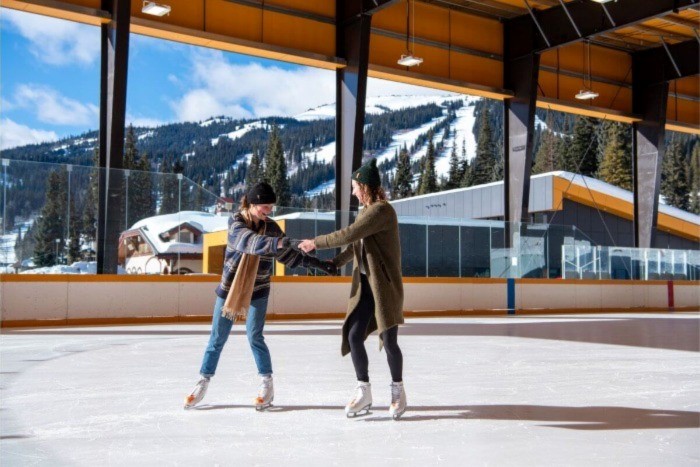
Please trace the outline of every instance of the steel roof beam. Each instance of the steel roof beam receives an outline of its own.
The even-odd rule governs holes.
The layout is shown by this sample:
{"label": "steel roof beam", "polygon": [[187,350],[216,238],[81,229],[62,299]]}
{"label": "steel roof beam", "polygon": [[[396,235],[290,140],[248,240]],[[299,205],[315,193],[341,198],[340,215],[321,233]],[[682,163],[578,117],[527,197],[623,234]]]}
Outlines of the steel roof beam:
{"label": "steel roof beam", "polygon": [[676,79],[700,74],[700,44],[695,38],[687,41],[632,53],[633,69],[633,76],[635,85],[644,86],[665,82]]}
{"label": "steel roof beam", "polygon": [[581,34],[585,38],[611,31],[615,29],[632,26],[639,22],[681,9],[690,7],[697,4],[699,0],[620,0],[606,4],[607,11],[616,24],[612,24],[601,4],[587,0],[580,0],[566,3],[566,10],[559,5],[534,13],[547,38],[546,42],[537,30],[537,26],[529,15],[523,15],[504,21],[504,27],[510,30],[510,40],[504,43],[504,54],[516,58],[562,46],[582,39],[571,27],[567,12],[576,23]]}

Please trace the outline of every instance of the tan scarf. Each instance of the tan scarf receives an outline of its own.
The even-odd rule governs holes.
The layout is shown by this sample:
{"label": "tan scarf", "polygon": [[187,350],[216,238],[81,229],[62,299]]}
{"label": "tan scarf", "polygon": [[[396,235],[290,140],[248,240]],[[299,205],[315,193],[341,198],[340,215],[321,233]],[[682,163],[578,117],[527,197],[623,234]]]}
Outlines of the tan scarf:
{"label": "tan scarf", "polygon": [[[228,294],[222,309],[222,316],[235,322],[237,318],[245,319],[250,306],[259,263],[259,255],[243,254],[237,269]],[[247,210],[242,213],[248,227],[252,229],[253,222]],[[264,235],[266,231],[266,222],[263,221],[258,233]]]}

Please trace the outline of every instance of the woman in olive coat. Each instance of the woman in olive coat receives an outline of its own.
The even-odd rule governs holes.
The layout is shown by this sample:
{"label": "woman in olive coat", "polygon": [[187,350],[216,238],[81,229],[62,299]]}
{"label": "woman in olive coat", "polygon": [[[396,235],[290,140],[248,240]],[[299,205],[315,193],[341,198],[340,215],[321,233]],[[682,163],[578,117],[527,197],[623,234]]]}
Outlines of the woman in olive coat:
{"label": "woman in olive coat", "polygon": [[406,409],[406,398],[402,377],[403,357],[398,344],[398,325],[404,323],[403,312],[403,290],[401,268],[401,255],[396,212],[386,200],[375,158],[352,174],[353,194],[363,206],[354,223],[346,228],[302,242],[299,246],[304,252],[348,246],[331,261],[338,269],[352,260],[353,264],[351,292],[342,334],[341,355],[351,354],[358,382],[355,396],[346,407],[347,417],[368,413],[372,403],[371,389],[368,372],[368,360],[364,342],[371,332],[378,330],[380,339],[380,347],[385,349],[392,377],[390,415],[395,419],[399,419]]}

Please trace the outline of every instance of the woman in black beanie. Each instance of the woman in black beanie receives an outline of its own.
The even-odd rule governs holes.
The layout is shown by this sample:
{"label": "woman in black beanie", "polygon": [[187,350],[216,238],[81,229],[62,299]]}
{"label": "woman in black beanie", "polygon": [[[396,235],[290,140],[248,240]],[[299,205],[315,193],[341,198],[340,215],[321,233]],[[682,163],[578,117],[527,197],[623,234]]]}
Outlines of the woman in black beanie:
{"label": "woman in black beanie", "polygon": [[271,357],[263,335],[270,285],[270,279],[274,259],[291,267],[315,267],[335,275],[335,268],[327,263],[305,255],[292,247],[292,243],[276,222],[268,217],[271,213],[276,202],[276,195],[268,183],[257,183],[250,188],[242,199],[239,211],[230,217],[222,278],[216,290],[217,299],[214,308],[211,333],[200,371],[201,377],[194,389],[185,399],[185,408],[192,408],[204,398],[211,377],[215,374],[218,361],[235,319],[246,315],[246,331],[258,372],[262,380],[255,402],[256,409],[261,410],[271,405],[274,397]]}
{"label": "woman in black beanie", "polygon": [[358,381],[355,394],[345,410],[348,417],[368,412],[372,404],[372,398],[368,372],[368,358],[363,341],[374,331],[379,330],[380,348],[384,346],[392,378],[390,414],[397,421],[406,410],[406,396],[402,380],[403,357],[397,341],[399,324],[403,323],[403,294],[400,245],[396,212],[386,200],[375,158],[352,174],[352,193],[363,206],[353,224],[344,229],[304,241],[298,246],[307,253],[315,249],[335,248],[347,245],[345,249],[330,261],[339,268],[353,259],[353,268],[351,294],[342,331],[343,339],[341,349],[342,356],[350,352]]}

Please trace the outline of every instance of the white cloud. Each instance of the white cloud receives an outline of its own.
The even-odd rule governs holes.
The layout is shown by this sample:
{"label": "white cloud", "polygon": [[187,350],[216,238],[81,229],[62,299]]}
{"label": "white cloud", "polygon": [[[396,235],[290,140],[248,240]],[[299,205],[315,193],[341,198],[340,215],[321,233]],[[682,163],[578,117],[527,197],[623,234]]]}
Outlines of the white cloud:
{"label": "white cloud", "polygon": [[[335,101],[335,72],[309,67],[297,67],[293,69],[285,69],[278,66],[264,66],[258,63],[242,64],[229,64],[223,52],[199,49],[190,55],[193,73],[187,77],[168,76],[169,81],[190,88],[183,96],[169,102],[177,121],[196,121],[223,114],[235,118],[253,118],[269,116],[291,116],[312,108]],[[451,95],[452,93],[389,81],[369,78],[368,83],[368,96],[403,95]]]}
{"label": "white cloud", "polygon": [[14,26],[20,34],[30,42],[29,51],[41,61],[53,65],[63,65],[76,63],[85,65],[90,64],[99,58],[101,50],[100,37],[100,29],[96,27],[40,15],[32,14],[4,8],[2,16],[3,22],[7,22]]}
{"label": "white cloud", "polygon": [[52,88],[45,86],[29,84],[19,86],[14,96],[14,106],[31,109],[35,112],[38,119],[43,122],[58,125],[84,125],[96,127],[99,121],[99,107],[89,103],[85,104],[62,95]]}
{"label": "white cloud", "polygon": [[255,63],[241,65],[228,63],[221,52],[213,51],[198,51],[191,55],[193,69],[191,90],[179,99],[170,102],[178,120],[195,121],[222,114],[236,118],[244,118],[293,115],[315,106],[334,100],[335,92],[335,72],[311,68],[284,69],[277,66],[265,66]]}
{"label": "white cloud", "polygon": [[15,122],[7,118],[0,119],[0,149],[3,150],[23,145],[54,141],[58,140],[58,135],[52,131],[48,131],[33,129]]}

